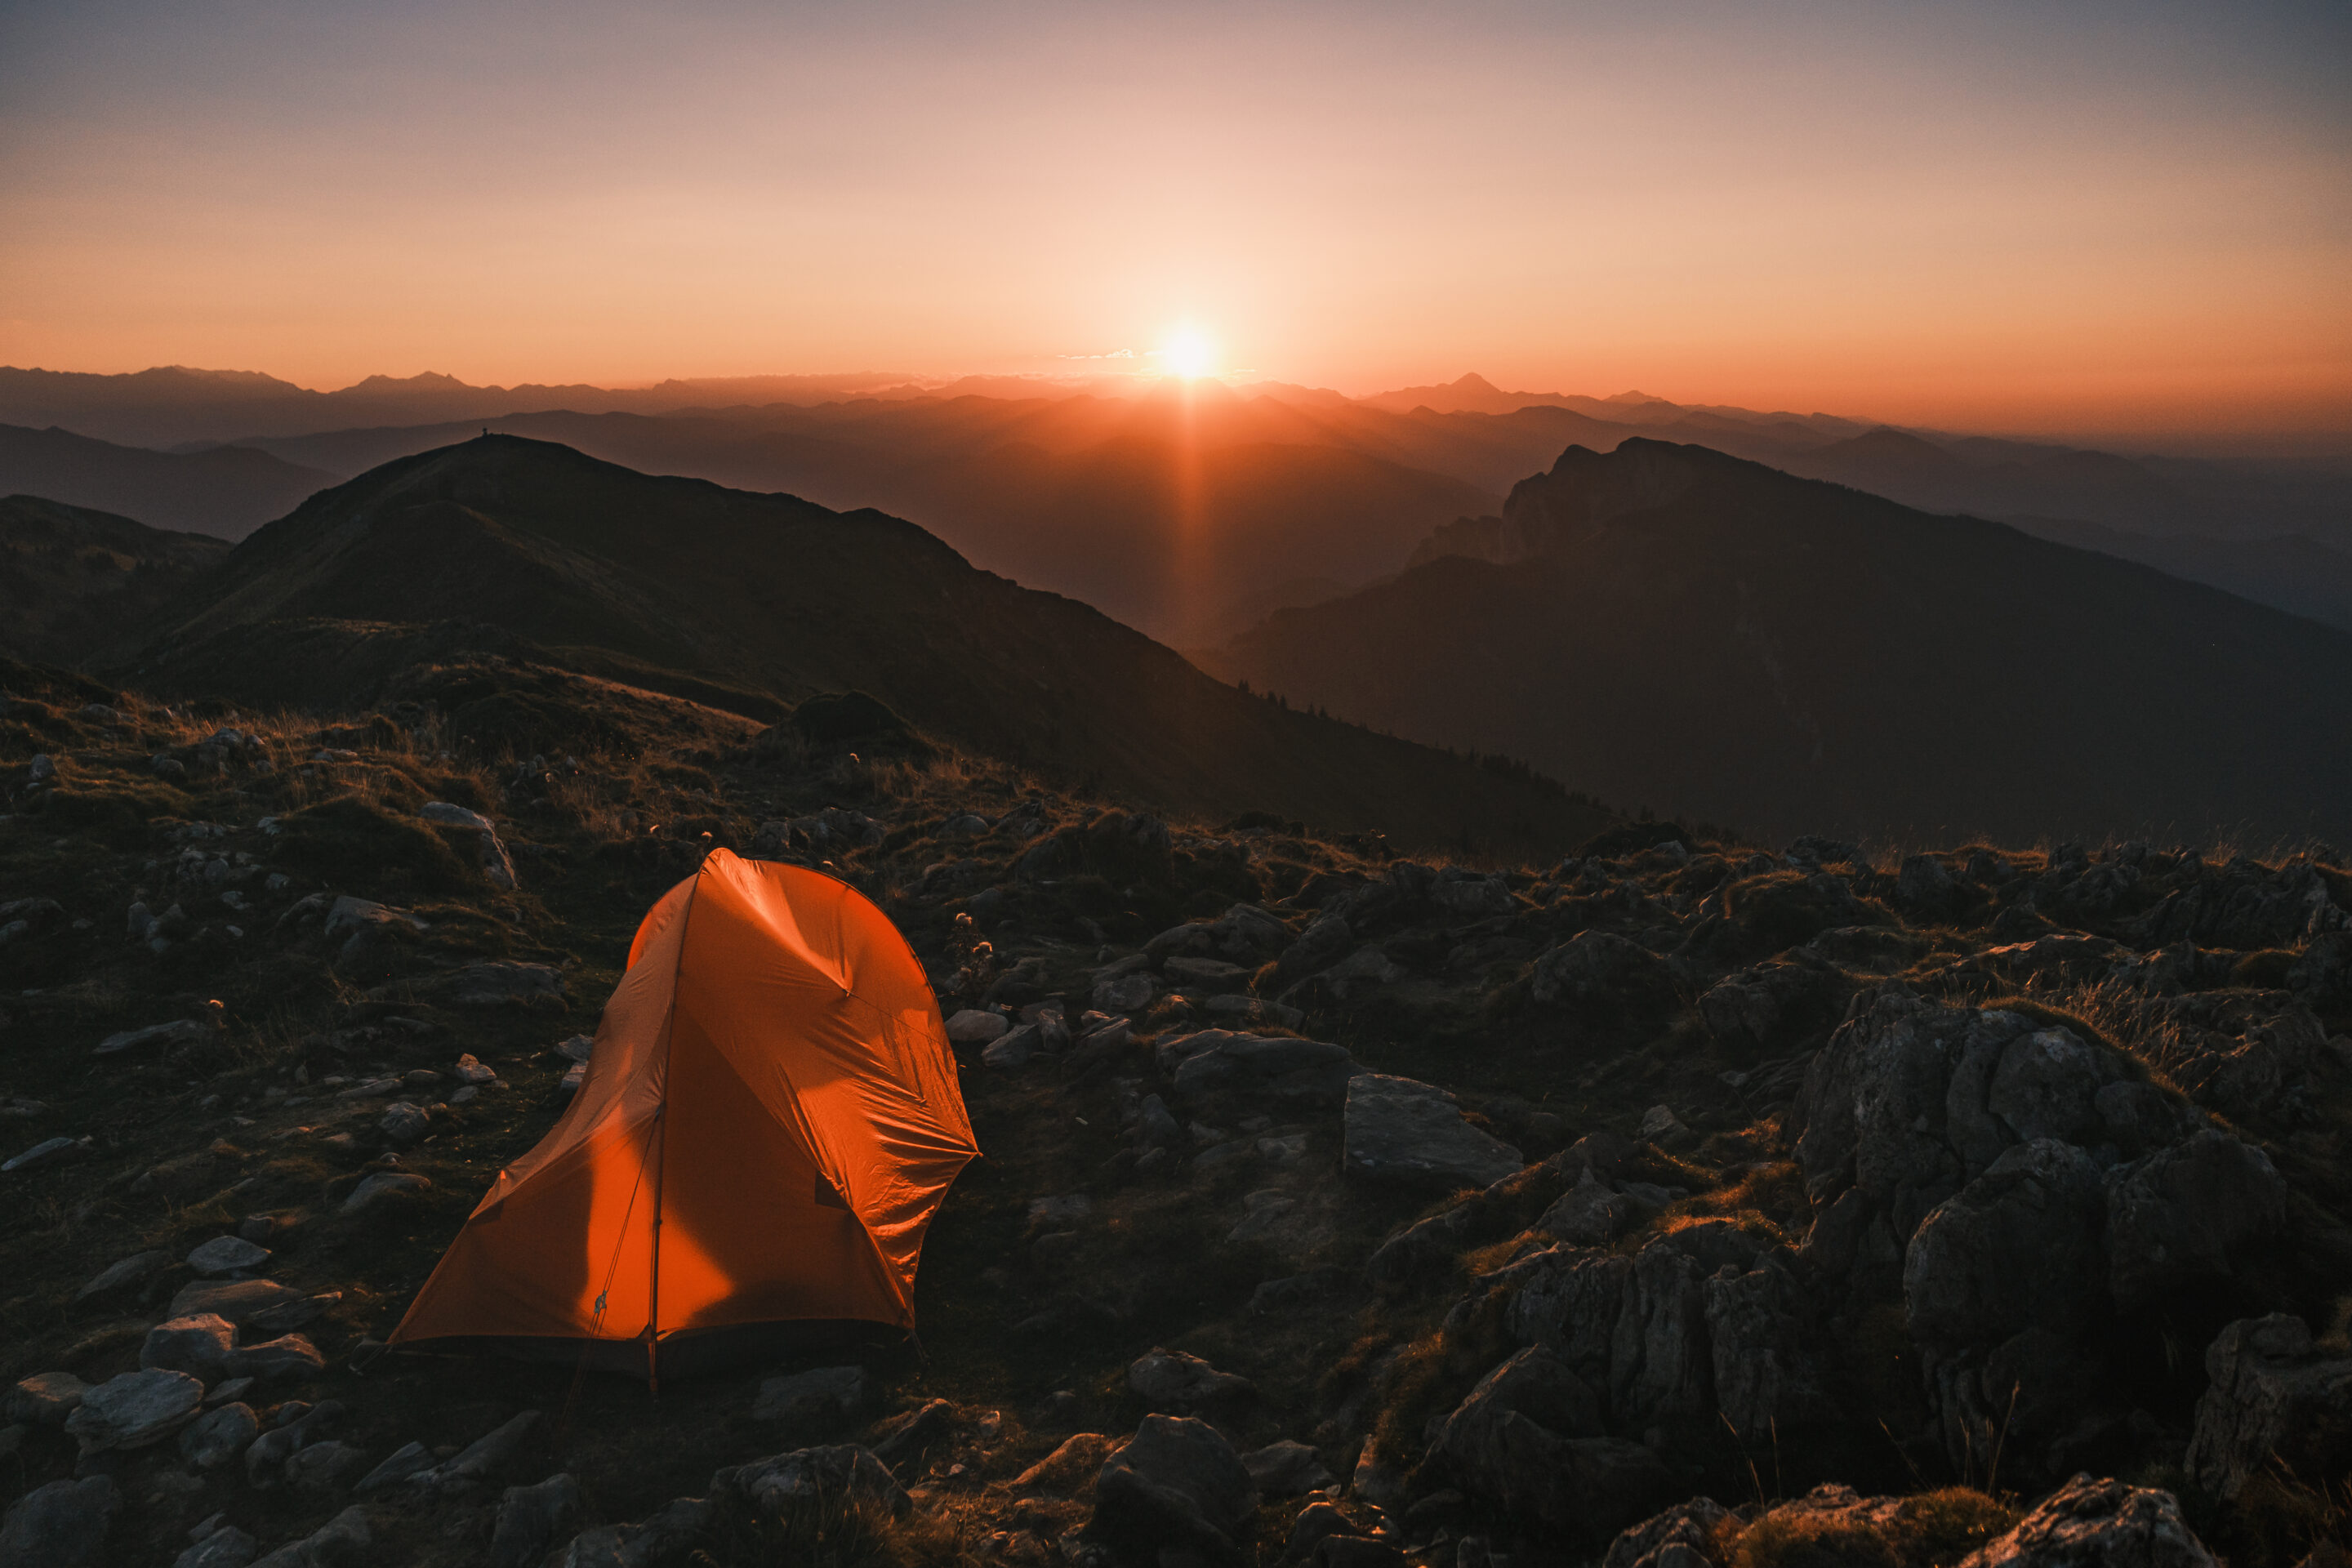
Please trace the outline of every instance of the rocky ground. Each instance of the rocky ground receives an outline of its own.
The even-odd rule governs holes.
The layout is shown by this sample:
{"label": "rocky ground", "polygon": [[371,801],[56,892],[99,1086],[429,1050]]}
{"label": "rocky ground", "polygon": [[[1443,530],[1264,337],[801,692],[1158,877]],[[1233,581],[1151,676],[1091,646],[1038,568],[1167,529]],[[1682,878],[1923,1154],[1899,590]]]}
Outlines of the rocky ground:
{"label": "rocky ground", "polygon": [[[2352,1349],[2346,1344],[2352,879],[2331,850],[2272,858],[2135,843],[1877,855],[1818,839],[1763,849],[1637,824],[1552,866],[1442,865],[1271,819],[1168,824],[929,745],[854,702],[821,700],[774,730],[623,686],[488,660],[440,683],[466,701],[341,717],[166,708],[48,670],[0,668],[0,1176],[8,1394],[1,1564],[1085,1563],[1780,1568],[1783,1563],[2285,1564],[2338,1550],[2352,1449]],[[825,1352],[662,1391],[556,1365],[386,1354],[380,1344],[492,1174],[552,1124],[642,910],[714,846],[832,868],[883,904],[934,973],[984,1153],[941,1208],[920,1275],[921,1346]]]}

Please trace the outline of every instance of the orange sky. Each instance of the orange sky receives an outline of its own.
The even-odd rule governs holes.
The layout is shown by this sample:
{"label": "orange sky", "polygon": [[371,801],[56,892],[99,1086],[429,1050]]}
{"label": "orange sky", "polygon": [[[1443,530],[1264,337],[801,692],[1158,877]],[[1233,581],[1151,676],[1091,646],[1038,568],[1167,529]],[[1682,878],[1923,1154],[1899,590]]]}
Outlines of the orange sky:
{"label": "orange sky", "polygon": [[886,368],[929,374],[1058,368],[1198,322],[1231,365],[1357,393],[1481,372],[1501,385],[1815,409],[1968,428],[2103,430],[2352,429],[2352,10],[2339,5],[1899,5],[925,6],[383,5],[90,1],[0,13],[0,363],[104,371],[172,363],[265,370],[316,386],[428,369],[498,383]]}

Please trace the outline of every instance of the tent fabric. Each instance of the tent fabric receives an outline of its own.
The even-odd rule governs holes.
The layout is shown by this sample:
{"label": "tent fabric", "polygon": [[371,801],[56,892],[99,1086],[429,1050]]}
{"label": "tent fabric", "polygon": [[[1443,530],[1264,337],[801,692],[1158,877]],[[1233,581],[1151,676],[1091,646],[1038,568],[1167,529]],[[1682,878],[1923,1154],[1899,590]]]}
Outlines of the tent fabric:
{"label": "tent fabric", "polygon": [[692,1338],[788,1324],[861,1322],[913,1331],[913,1287],[926,1226],[956,1175],[978,1152],[939,1010],[919,962],[883,911],[843,882],[802,868],[742,859],[722,847],[657,902],[640,925],[575,1099],[545,1139],[498,1176],[393,1334],[394,1346],[486,1339],[545,1349],[635,1349],[594,1359],[649,1375],[674,1363]]}

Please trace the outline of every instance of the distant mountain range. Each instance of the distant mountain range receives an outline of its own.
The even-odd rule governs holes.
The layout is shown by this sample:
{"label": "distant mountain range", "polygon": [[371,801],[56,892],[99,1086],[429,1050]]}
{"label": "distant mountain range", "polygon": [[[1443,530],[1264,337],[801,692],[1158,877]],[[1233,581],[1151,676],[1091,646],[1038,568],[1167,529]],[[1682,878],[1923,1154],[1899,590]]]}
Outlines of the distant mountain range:
{"label": "distant mountain range", "polygon": [[200,532],[234,542],[263,522],[289,511],[304,499],[344,476],[294,463],[255,447],[226,447],[183,454],[119,445],[53,427],[41,430],[0,424],[0,493],[37,496],[67,504],[131,517],[162,530]]}
{"label": "distant mountain range", "polygon": [[1457,523],[1399,577],[1313,607],[1284,610],[1203,660],[1215,672],[1373,725],[1456,747],[1506,752],[1618,802],[1710,817],[1767,832],[2001,837],[2137,832],[2196,839],[2238,829],[2255,838],[2352,829],[2352,636],[2204,587],[1992,522],[1937,516],[1696,447],[1633,438],[1605,456],[1580,447],[1514,489],[1499,517]]}
{"label": "distant mountain range", "polygon": [[168,366],[117,375],[0,367],[0,422],[37,426],[54,425],[106,439],[158,447],[259,436],[285,436],[381,425],[467,420],[532,410],[664,412],[682,408],[763,404],[800,398],[814,401],[903,384],[912,378],[877,374],[671,380],[646,388],[612,389],[584,384],[476,386],[434,372],[404,378],[374,374],[349,387],[321,393],[260,373]]}
{"label": "distant mountain range", "polygon": [[526,642],[533,657],[758,715],[823,691],[866,690],[932,735],[1164,809],[1214,817],[1259,809],[1345,831],[1385,830],[1403,843],[1570,846],[1614,820],[1603,809],[1520,771],[1498,770],[1239,692],[1088,606],[979,571],[920,527],[872,510],[841,513],[790,497],[733,491],[702,480],[648,477],[549,443],[497,435],[393,462],[318,496],[241,543],[183,596],[135,658],[138,679],[151,689],[327,709],[370,707],[423,668]]}
{"label": "distant mountain range", "polygon": [[472,436],[484,426],[562,443],[636,468],[800,496],[836,509],[873,505],[923,523],[982,567],[1072,595],[1178,647],[1221,642],[1265,609],[1381,579],[1456,517],[1493,516],[1507,489],[1574,444],[1606,452],[1633,436],[1697,444],[1931,510],[2000,519],[2340,626],[2352,626],[2352,471],[2326,466],[2136,458],[2038,444],[1896,430],[1835,416],[1679,405],[1633,391],[1605,398],[1500,390],[1479,376],[1358,399],[1305,386],[977,376],[931,388],[889,374],[670,382],[641,390],[573,386],[473,387],[448,376],[379,377],[323,395],[253,374],[159,370],[116,377],[0,370],[0,417],[58,422],[86,433],[234,431],[234,447],[163,453],[95,444],[58,430],[0,431],[0,492],[19,491],[236,539],[324,483]]}

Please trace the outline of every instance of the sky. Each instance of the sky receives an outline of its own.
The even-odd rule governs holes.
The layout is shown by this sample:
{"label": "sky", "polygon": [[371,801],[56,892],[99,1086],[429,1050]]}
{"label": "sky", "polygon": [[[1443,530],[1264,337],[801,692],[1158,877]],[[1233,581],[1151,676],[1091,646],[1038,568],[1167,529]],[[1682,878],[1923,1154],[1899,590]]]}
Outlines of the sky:
{"label": "sky", "polygon": [[804,372],[1048,372],[1134,363],[1188,324],[1220,368],[1362,393],[1480,372],[1501,386],[1833,411],[1946,427],[2048,432],[2352,430],[2352,5],[2325,3],[1728,4],[1084,5],[499,4],[499,0],[0,0],[0,363],[105,372],[170,363],[266,371],[316,387],[430,370],[497,384]]}

